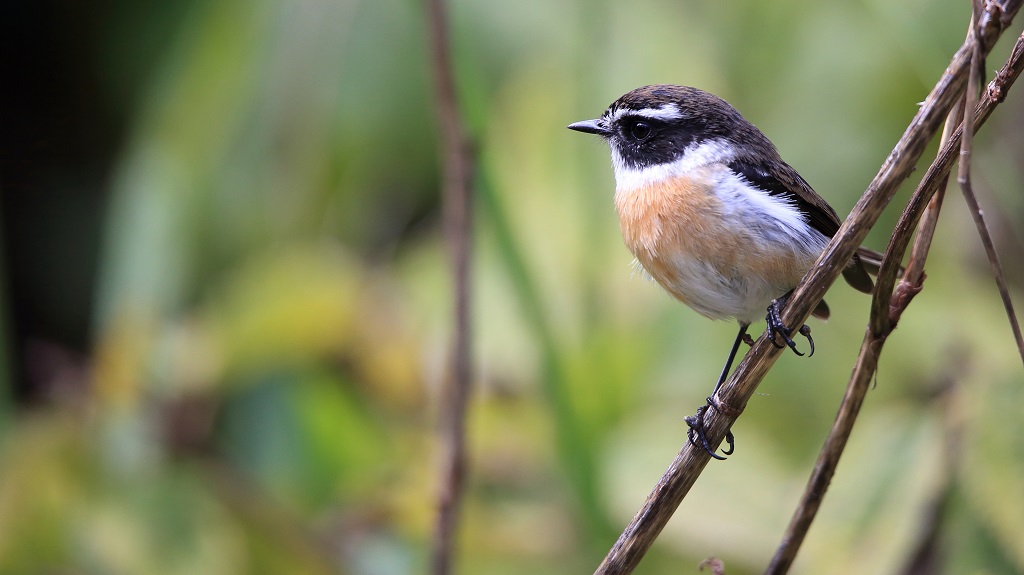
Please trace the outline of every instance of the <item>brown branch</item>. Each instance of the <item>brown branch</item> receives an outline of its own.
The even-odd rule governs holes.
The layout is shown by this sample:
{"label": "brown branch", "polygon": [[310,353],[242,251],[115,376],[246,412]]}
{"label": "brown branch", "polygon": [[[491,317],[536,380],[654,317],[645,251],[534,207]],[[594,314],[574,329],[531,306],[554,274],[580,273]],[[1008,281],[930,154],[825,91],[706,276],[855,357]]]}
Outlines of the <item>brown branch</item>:
{"label": "brown branch", "polygon": [[[925,174],[895,228],[890,250],[901,255],[906,246],[901,244],[907,239],[921,213],[945,185],[951,168],[958,156],[963,128],[958,126]],[[985,123],[998,104],[1002,103],[1006,94],[1024,67],[1024,33],[1018,39],[1007,61],[987,87],[982,99],[974,111],[974,131]],[[930,235],[917,238],[901,284],[901,289],[907,284],[911,287],[920,287],[920,282],[923,277],[923,265],[931,239]],[[883,262],[878,278],[873,309],[880,309],[889,302],[895,289],[898,270],[898,260],[888,260]],[[895,323],[899,318],[898,309],[891,309],[888,321]],[[898,247],[892,245],[900,242]],[[873,317],[881,314],[873,313]]]}
{"label": "brown branch", "polygon": [[[958,183],[978,231],[997,285],[1022,361],[1024,363],[1024,339],[1013,306],[1001,264],[972,185],[970,172],[973,137],[971,125],[963,132],[958,173]],[[977,97],[982,71],[981,66],[983,57],[977,52],[972,62],[971,83],[967,93],[967,108],[973,110]]]}
{"label": "brown branch", "polygon": [[[883,337],[873,337],[870,326],[866,331],[855,366],[834,422],[819,454],[811,475],[796,509],[777,549],[765,571],[766,574],[787,573],[820,507],[867,393],[872,379],[877,369],[877,361],[884,341]],[[948,173],[940,177],[941,183],[922,219],[920,230],[917,237],[926,246],[930,245],[941,206],[939,196],[948,179]],[[923,263],[928,250],[925,246],[918,268],[921,272],[912,276],[915,272],[908,266],[902,286],[908,286],[893,297],[898,300],[900,308],[905,308],[916,293],[920,291],[923,278]],[[944,146],[954,123],[961,116],[962,104],[958,106],[948,114],[941,141]],[[899,261],[895,256],[894,249],[890,248],[885,257],[887,261]],[[894,321],[884,329],[890,330],[896,325]],[[906,277],[917,277],[915,282],[906,281]],[[887,319],[890,315],[884,310]]]}
{"label": "brown branch", "polygon": [[[872,377],[875,372],[882,342],[871,336],[872,331],[868,329],[835,421],[819,455],[802,497],[771,561],[765,573],[785,573],[791,565],[820,506],[867,392]],[[936,192],[921,219],[914,252],[904,274],[903,288],[898,295],[893,295],[891,285],[888,292],[902,309],[908,305],[911,298],[919,292],[924,278],[923,266],[935,229],[941,205],[941,196],[948,179],[948,173],[934,177]],[[947,115],[940,146],[946,146],[955,122],[962,117],[962,102]],[[897,247],[889,247],[885,261],[898,261],[894,254],[901,250]],[[881,286],[883,277],[880,273],[878,293],[886,292]],[[891,278],[895,280],[897,267],[893,265]],[[920,185],[931,186],[927,176]],[[898,246],[898,242],[891,242],[891,246]],[[896,324],[895,319],[886,330]]]}
{"label": "brown branch", "polygon": [[[820,507],[867,393],[872,378],[876,372],[878,358],[885,340],[872,334],[888,334],[896,322],[889,323],[888,295],[878,298],[877,294],[892,294],[892,290],[885,288],[884,281],[895,280],[897,267],[891,263],[900,261],[902,253],[898,256],[893,252],[898,252],[899,238],[894,236],[883,260],[885,267],[880,274],[871,316],[872,321],[865,333],[855,366],[833,424],[820,452],[801,498],[777,549],[765,571],[766,574],[787,573]],[[948,173],[937,177],[937,194],[929,204],[930,210],[925,213],[918,236],[924,246],[930,246],[941,206],[939,197],[948,180]],[[927,252],[925,247],[919,264],[913,270],[909,267],[904,275],[917,278],[916,282],[904,284],[915,286],[900,293],[900,305],[906,306],[914,295],[920,291],[923,278],[923,265]],[[962,99],[947,116],[940,142],[940,148],[948,142],[952,128],[963,114]],[[912,228],[898,226],[894,234],[910,235]],[[927,185],[927,175],[921,185]],[[874,321],[881,316],[884,321]],[[969,31],[968,42],[972,39]]]}
{"label": "brown branch", "polygon": [[765,570],[765,574],[781,574],[787,572],[818,510],[833,476],[876,369],[882,340],[875,339],[868,330],[865,334],[856,363],[834,423],[815,464],[813,471],[797,508],[774,556]]}
{"label": "brown branch", "polygon": [[[850,215],[796,290],[783,314],[785,325],[801,325],[856,251],[904,179],[908,176],[942,121],[964,90],[973,44],[973,38],[958,50],[944,74],[922,105],[909,126]],[[710,459],[706,452],[687,443],[682,448],[645,502],[596,570],[595,575],[622,574],[631,573],[663,528]],[[766,337],[761,336],[714,399],[719,409],[707,411],[705,425],[710,445],[716,448],[745,406],[763,377],[781,352]],[[1020,0],[1008,0],[1003,6],[1004,14],[986,20],[982,37],[982,52],[987,53],[1020,5]],[[863,360],[857,362],[864,372],[874,369],[873,363],[877,355],[870,344],[861,348]]]}
{"label": "brown branch", "polygon": [[[924,211],[918,224],[917,234],[914,240],[908,264],[903,275],[903,280],[910,285],[921,286],[924,279],[924,266],[936,229],[948,181],[948,173],[936,177],[935,190]],[[959,122],[964,116],[964,107],[962,99],[948,116],[940,140],[940,150],[944,147],[957,127]],[[891,322],[892,314],[891,310],[889,316]]]}
{"label": "brown branch", "polygon": [[440,403],[440,477],[437,495],[438,512],[434,531],[432,571],[435,575],[445,575],[450,572],[466,465],[465,434],[465,419],[471,387],[469,266],[472,223],[472,204],[471,183],[474,170],[474,157],[460,117],[452,69],[446,17],[442,0],[427,0],[426,4],[440,134],[443,169],[442,202],[444,227],[452,270],[453,294],[453,333],[446,385]]}
{"label": "brown branch", "polygon": [[[788,570],[825,494],[871,381],[876,371],[878,356],[886,339],[913,297],[922,287],[924,262],[934,229],[934,220],[938,214],[938,207],[932,194],[945,186],[955,153],[960,147],[962,128],[957,128],[943,145],[940,152],[919,185],[898,223],[883,261],[872,309],[872,317],[836,420],[817,461],[800,502],[780,545],[766,571],[773,574],[784,573]],[[1005,94],[1019,73],[1020,58],[1016,49],[994,82],[980,105],[963,107],[973,111],[975,129],[981,125],[1001,99],[988,98],[991,93]],[[921,206],[932,206],[926,214],[929,218],[919,231],[911,261],[898,289],[893,289],[900,261],[909,243],[914,224],[921,216]],[[1024,47],[1024,34],[1017,44]]]}

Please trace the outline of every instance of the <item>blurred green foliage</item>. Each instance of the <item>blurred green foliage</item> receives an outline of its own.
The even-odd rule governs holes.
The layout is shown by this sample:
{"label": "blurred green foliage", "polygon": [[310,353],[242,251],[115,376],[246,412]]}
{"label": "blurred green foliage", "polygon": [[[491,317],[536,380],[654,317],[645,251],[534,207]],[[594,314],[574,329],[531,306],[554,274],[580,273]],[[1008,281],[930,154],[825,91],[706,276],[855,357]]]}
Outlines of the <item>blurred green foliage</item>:
{"label": "blurred green foliage", "polygon": [[[94,323],[94,348],[81,375],[47,406],[13,412],[0,434],[0,573],[312,573],[397,574],[425,572],[433,512],[436,394],[445,373],[450,291],[439,219],[437,151],[422,7],[413,2],[197,1],[164,7],[178,19],[129,9],[109,22],[98,68],[113,99],[129,93],[130,130],[112,175]],[[638,85],[663,82],[696,85],[724,96],[769,135],[786,158],[844,215],[852,206],[963,38],[970,10],[963,2],[695,2],[456,2],[450,3],[459,94],[481,154],[473,269],[476,389],[469,422],[471,466],[457,561],[460,573],[563,573],[593,570],[685,438],[683,420],[707,395],[735,331],[696,316],[632,273],[611,206],[612,179],[606,149],[563,126],[599,114],[609,102]],[[951,189],[928,269],[929,279],[884,351],[878,377],[828,497],[795,566],[795,573],[893,573],[906,560],[948,464],[956,471],[940,542],[950,573],[1024,573],[1024,374],[969,216]],[[838,404],[866,322],[869,299],[839,285],[829,295],[834,318],[814,326],[818,350],[812,359],[783,356],[736,427],[738,455],[708,468],[638,572],[693,572],[702,557],[721,556],[732,574],[759,572],[784,528]],[[977,139],[978,186],[1020,307],[1024,307],[1021,231],[1024,227],[1024,101],[1016,91]],[[881,250],[900,209],[894,205],[868,241]],[[947,448],[949,429],[962,429],[960,454]],[[1007,51],[1004,41],[988,62],[994,68]],[[151,54],[157,65],[143,72],[140,54]]]}

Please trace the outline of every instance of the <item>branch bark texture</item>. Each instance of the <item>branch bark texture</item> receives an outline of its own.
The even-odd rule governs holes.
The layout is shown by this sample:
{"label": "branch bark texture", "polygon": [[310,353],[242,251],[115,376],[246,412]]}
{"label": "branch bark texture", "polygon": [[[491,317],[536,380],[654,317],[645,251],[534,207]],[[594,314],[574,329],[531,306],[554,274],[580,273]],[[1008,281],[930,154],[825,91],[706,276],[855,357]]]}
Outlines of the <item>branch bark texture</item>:
{"label": "branch bark texture", "polygon": [[433,72],[443,174],[442,189],[443,224],[451,267],[451,279],[453,286],[453,330],[447,380],[439,403],[440,472],[437,495],[437,512],[432,553],[432,574],[445,575],[451,572],[452,558],[466,466],[465,421],[471,388],[470,299],[469,271],[472,221],[472,202],[471,185],[474,169],[474,159],[459,110],[451,61],[447,20],[443,0],[426,0],[426,7]]}
{"label": "branch bark texture", "polygon": [[[986,55],[1022,4],[1020,0],[988,3],[979,20],[977,36],[973,33],[958,51],[863,195],[837,233],[795,291],[782,315],[785,325],[802,325],[858,248],[903,181],[909,176],[928,143],[936,134],[944,119],[964,92],[975,47]],[[595,575],[625,574],[631,573],[668,521],[710,459],[703,449],[686,443],[596,571]],[[706,412],[705,425],[711,446],[718,446],[781,351],[762,335],[713,399],[719,409]],[[885,303],[886,312],[878,322],[872,321],[866,333],[844,402],[849,404],[848,411],[836,425],[840,428],[851,427],[876,366],[881,344],[892,328],[888,309],[905,244],[897,257],[891,245],[881,272],[891,274],[885,287],[881,275],[876,289],[875,304]],[[819,481],[826,488],[843,447],[838,444],[835,451],[824,452],[818,466],[823,474]],[[933,191],[915,196],[906,211],[916,210],[908,222],[907,241]]]}
{"label": "branch bark texture", "polygon": [[[894,232],[884,258],[872,307],[872,314],[857,361],[838,414],[796,511],[778,548],[765,573],[776,574],[787,572],[792,563],[824,496],[877,367],[877,360],[886,339],[913,298],[923,287],[924,267],[940,208],[938,199],[948,180],[949,171],[958,151],[964,149],[963,123],[955,130],[949,129],[961,118],[968,122],[968,135],[982,125],[1020,72],[1024,35],[1022,35],[1009,59],[988,89],[981,103],[977,103],[976,90],[965,94],[964,103],[949,114],[939,154],[916,189]],[[915,223],[921,221],[910,260],[900,283],[896,285],[899,264],[908,246]],[[971,66],[976,74],[982,56],[979,43]]]}

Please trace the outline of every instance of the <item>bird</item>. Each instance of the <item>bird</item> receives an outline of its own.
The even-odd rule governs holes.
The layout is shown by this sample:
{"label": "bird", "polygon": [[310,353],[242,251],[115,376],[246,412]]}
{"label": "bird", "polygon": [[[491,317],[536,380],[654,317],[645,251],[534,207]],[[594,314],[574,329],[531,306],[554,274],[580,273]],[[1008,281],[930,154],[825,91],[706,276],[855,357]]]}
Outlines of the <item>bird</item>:
{"label": "bird", "polygon": [[[676,299],[703,316],[714,320],[735,319],[740,326],[723,370],[707,403],[686,420],[689,440],[717,459],[725,459],[712,450],[704,434],[703,417],[707,408],[718,409],[712,399],[726,379],[741,342],[753,343],[746,330],[764,314],[770,340],[778,347],[787,346],[800,356],[791,329],[781,321],[780,308],[841,226],[836,212],[780,155],[773,142],[722,98],[694,87],[662,84],[639,87],[616,99],[599,118],[571,123],[570,130],[601,136],[610,146],[615,182],[614,201],[623,240],[642,269]],[[861,247],[842,271],[845,280],[858,291],[871,294],[882,255]],[[826,320],[831,312],[822,300],[811,315]],[[797,331],[807,338],[812,355],[815,345],[806,324]],[[730,430],[724,455],[733,453],[734,439]]]}

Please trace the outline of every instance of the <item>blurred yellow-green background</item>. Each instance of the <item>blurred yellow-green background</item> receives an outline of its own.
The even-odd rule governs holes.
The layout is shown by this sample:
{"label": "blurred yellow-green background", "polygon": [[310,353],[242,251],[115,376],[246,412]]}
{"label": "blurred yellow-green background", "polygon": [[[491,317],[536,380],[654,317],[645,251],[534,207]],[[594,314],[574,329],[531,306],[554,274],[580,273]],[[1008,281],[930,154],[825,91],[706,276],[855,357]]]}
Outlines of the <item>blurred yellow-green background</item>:
{"label": "blurred yellow-green background", "polygon": [[[440,225],[438,149],[424,6],[403,0],[102,0],[87,3],[43,0],[5,6],[0,246],[0,574],[419,574],[427,571],[434,508],[437,404],[450,336],[451,287]],[[472,268],[475,391],[469,414],[470,468],[456,563],[458,573],[590,573],[636,510],[685,438],[683,419],[705,400],[734,334],[734,325],[703,320],[633,273],[611,206],[612,174],[604,144],[563,128],[572,121],[596,117],[617,96],[642,84],[681,82],[723,95],[772,138],[786,159],[845,216],[965,36],[970,10],[967,1],[495,1],[448,2],[459,96],[480,155]],[[928,266],[929,279],[888,344],[853,438],[793,572],[808,574],[899,573],[924,541],[944,573],[1024,573],[1024,373],[970,216],[952,187]],[[706,469],[638,573],[690,573],[708,555],[724,558],[729,574],[759,573],[777,544],[837,407],[866,323],[869,298],[838,284],[829,294],[833,319],[813,324],[818,350],[812,359],[783,355],[736,426],[737,454]],[[1024,99],[1018,86],[976,140],[976,183],[1018,306],[1024,306]],[[882,250],[913,182],[898,195],[867,244]],[[1017,23],[986,64],[991,71],[1006,57]]]}

